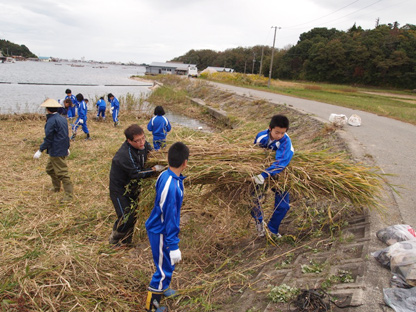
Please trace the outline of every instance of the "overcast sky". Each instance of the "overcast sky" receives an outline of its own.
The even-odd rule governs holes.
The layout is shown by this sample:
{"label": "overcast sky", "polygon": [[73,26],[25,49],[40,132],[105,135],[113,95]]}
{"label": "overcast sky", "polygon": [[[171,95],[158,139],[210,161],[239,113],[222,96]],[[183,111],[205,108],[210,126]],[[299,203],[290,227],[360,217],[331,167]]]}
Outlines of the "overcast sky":
{"label": "overcast sky", "polygon": [[190,50],[211,49],[217,51],[238,47],[249,47],[257,45],[273,45],[273,26],[281,27],[276,32],[276,47],[281,48],[296,44],[300,34],[317,27],[334,28],[345,31],[355,24],[365,29],[373,29],[378,18],[380,24],[399,22],[402,27],[405,23],[416,24],[416,0],[410,0],[216,0],[22,0],[0,0],[0,39],[5,39],[17,44],[24,44],[38,56],[50,56],[60,58],[111,61],[149,63],[154,61],[163,62],[182,55]]}

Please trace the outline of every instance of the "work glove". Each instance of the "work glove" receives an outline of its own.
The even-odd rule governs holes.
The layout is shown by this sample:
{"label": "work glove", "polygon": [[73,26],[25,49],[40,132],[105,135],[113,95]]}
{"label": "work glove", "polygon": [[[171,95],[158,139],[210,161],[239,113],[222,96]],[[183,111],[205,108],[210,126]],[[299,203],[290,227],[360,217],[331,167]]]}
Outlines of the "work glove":
{"label": "work glove", "polygon": [[68,148],[68,152],[67,156],[70,156],[70,150]]}
{"label": "work glove", "polygon": [[174,265],[179,262],[181,261],[181,252],[178,248],[177,250],[174,250],[170,251],[169,255],[170,255],[171,264]]}
{"label": "work glove", "polygon": [[162,171],[165,167],[161,165],[155,165],[154,167],[156,172],[158,172]]}
{"label": "work glove", "polygon": [[263,176],[260,174],[255,176],[252,179],[255,184],[259,185],[263,185],[265,180]]}
{"label": "work glove", "polygon": [[82,124],[84,123],[83,119],[79,119],[79,123]]}
{"label": "work glove", "polygon": [[33,158],[35,159],[39,159],[41,157],[42,153],[39,149],[34,155]]}
{"label": "work glove", "polygon": [[114,108],[112,106],[110,109],[111,115],[113,112]]}

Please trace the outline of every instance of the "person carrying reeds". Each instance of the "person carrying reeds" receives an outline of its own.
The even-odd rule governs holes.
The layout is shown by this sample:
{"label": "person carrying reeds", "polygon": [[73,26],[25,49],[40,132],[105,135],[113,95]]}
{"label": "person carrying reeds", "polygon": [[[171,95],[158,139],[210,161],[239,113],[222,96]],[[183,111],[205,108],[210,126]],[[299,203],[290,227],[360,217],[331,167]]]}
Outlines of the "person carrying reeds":
{"label": "person carrying reeds", "polygon": [[34,155],[34,159],[39,159],[45,149],[49,155],[48,161],[46,167],[47,174],[51,177],[52,183],[51,191],[56,192],[60,192],[62,183],[65,194],[61,202],[67,202],[72,200],[73,194],[73,186],[68,171],[68,167],[66,162],[66,158],[69,154],[70,142],[68,132],[68,124],[66,118],[58,114],[58,109],[62,107],[58,102],[52,99],[49,99],[40,105],[46,108],[47,116],[46,114],[45,135],[44,139],[39,149]]}
{"label": "person carrying reeds", "polygon": [[[292,145],[290,137],[286,133],[289,128],[289,121],[287,117],[283,115],[274,115],[271,119],[268,129],[258,133],[255,139],[254,144],[264,148],[276,151],[275,160],[272,165],[259,174],[253,177],[253,180],[256,185],[255,205],[250,213],[256,221],[256,226],[259,236],[265,236],[265,231],[263,217],[260,201],[263,196],[261,189],[265,181],[268,177],[274,177],[285,169],[289,164],[294,154],[294,149]],[[280,238],[279,227],[283,219],[290,208],[290,202],[289,193],[272,188],[275,194],[274,211],[267,225],[271,233],[272,238]]]}
{"label": "person carrying reeds", "polygon": [[156,106],[154,110],[154,117],[148,122],[147,129],[152,132],[153,138],[153,144],[155,151],[166,147],[166,137],[168,132],[171,131],[171,126],[169,120],[164,116],[165,112],[162,106]]}
{"label": "person carrying reeds", "polygon": [[136,124],[131,124],[124,132],[126,140],[121,146],[113,158],[110,171],[110,180],[109,185],[110,197],[115,209],[117,215],[117,219],[114,224],[112,232],[109,238],[109,243],[115,247],[122,246],[129,246],[132,242],[133,232],[136,221],[136,209],[138,205],[138,197],[140,192],[140,188],[139,184],[141,179],[150,177],[156,172],[161,171],[164,167],[160,165],[156,165],[150,168],[145,167],[148,155],[152,149],[150,145],[146,140],[143,128]]}
{"label": "person carrying reeds", "polygon": [[158,312],[167,311],[167,308],[160,306],[161,296],[172,297],[176,295],[176,290],[169,288],[175,266],[182,258],[179,247],[180,215],[184,192],[183,180],[186,178],[181,174],[187,166],[189,155],[189,148],[181,142],[176,142],[168,149],[168,160],[169,168],[160,174],[156,183],[156,195],[153,209],[148,219],[145,224],[152,252],[154,262],[156,270],[152,277],[148,290],[148,294],[146,302],[146,311],[150,312],[154,309]]}

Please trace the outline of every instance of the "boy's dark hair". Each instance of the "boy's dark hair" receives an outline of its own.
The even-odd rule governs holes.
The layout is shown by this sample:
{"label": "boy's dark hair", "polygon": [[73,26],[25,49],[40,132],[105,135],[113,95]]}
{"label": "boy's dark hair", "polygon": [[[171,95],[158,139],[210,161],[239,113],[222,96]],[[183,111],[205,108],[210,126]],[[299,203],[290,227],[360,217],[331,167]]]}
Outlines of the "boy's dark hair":
{"label": "boy's dark hair", "polygon": [[68,98],[69,99],[65,99],[64,101],[65,102],[63,103],[68,105],[68,107],[72,107],[72,100]]}
{"label": "boy's dark hair", "polygon": [[162,106],[156,106],[154,110],[154,115],[161,116],[165,115],[165,112]]}
{"label": "boy's dark hair", "polygon": [[144,130],[140,126],[136,124],[132,124],[127,128],[125,129],[124,133],[126,137],[126,139],[133,140],[135,135],[140,135],[144,134]]}
{"label": "boy's dark hair", "polygon": [[68,94],[72,93],[70,89],[66,89],[65,93]]}
{"label": "boy's dark hair", "polygon": [[47,107],[47,110],[52,113],[54,113],[58,111],[58,109],[61,109],[57,107]]}
{"label": "boy's dark hair", "polygon": [[110,103],[110,98],[115,96],[111,93],[109,93],[107,97],[107,98]]}
{"label": "boy's dark hair", "polygon": [[99,98],[102,100],[104,100],[104,97],[102,96]]}
{"label": "boy's dark hair", "polygon": [[84,99],[83,95],[80,93],[76,95],[76,100],[79,102],[83,101]]}
{"label": "boy's dark hair", "polygon": [[287,130],[289,130],[289,121],[287,117],[283,115],[274,115],[271,120],[269,126],[270,129],[272,129],[276,127],[284,128]]}
{"label": "boy's dark hair", "polygon": [[189,149],[184,143],[180,142],[176,142],[169,148],[168,153],[168,163],[170,167],[176,168],[180,167],[184,162],[186,160],[189,158]]}

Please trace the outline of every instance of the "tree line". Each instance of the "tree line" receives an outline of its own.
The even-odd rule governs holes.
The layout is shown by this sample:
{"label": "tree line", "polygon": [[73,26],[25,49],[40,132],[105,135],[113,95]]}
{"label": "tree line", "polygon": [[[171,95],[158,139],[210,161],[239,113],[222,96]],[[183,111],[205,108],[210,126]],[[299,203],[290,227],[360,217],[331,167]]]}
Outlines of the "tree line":
{"label": "tree line", "polygon": [[33,57],[36,58],[37,56],[30,51],[25,45],[19,45],[3,39],[0,39],[0,50],[4,56],[21,56],[27,58]]}
{"label": "tree line", "polygon": [[[274,54],[272,76],[275,79],[302,80],[321,82],[343,83],[414,89],[416,85],[416,25],[407,24],[402,27],[396,22],[392,24],[379,25],[373,29],[365,30],[354,25],[348,31],[340,31],[333,28],[316,28],[301,34],[296,45],[283,49],[276,49]],[[255,46],[246,48],[240,47],[219,52],[211,50],[191,50],[184,55],[171,60],[195,64],[201,69],[211,66],[232,68],[240,73],[269,75],[272,48],[268,46]]]}

